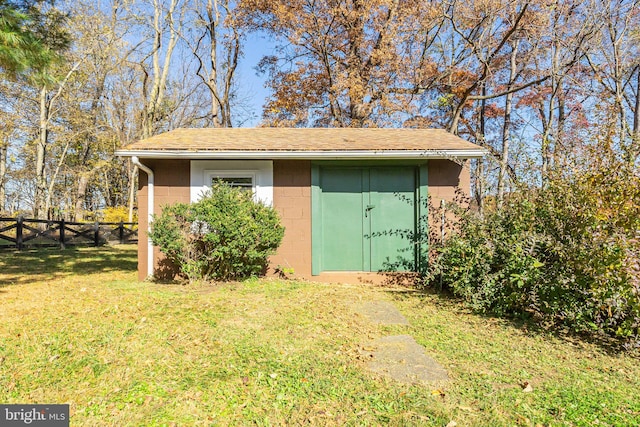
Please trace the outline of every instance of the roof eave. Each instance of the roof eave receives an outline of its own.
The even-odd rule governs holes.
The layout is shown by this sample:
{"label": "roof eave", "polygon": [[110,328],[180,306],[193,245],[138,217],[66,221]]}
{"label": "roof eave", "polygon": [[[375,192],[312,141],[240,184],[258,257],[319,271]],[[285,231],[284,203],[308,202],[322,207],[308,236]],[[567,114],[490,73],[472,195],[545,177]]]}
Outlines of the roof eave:
{"label": "roof eave", "polygon": [[351,151],[347,150],[333,151],[286,151],[282,150],[274,151],[261,151],[253,150],[249,151],[235,150],[226,151],[196,150],[191,151],[183,150],[119,150],[114,153],[122,158],[136,156],[140,158],[155,159],[269,159],[339,160],[344,159],[358,160],[387,159],[419,159],[480,158],[486,155],[488,151],[481,149],[444,149],[442,150],[357,150]]}

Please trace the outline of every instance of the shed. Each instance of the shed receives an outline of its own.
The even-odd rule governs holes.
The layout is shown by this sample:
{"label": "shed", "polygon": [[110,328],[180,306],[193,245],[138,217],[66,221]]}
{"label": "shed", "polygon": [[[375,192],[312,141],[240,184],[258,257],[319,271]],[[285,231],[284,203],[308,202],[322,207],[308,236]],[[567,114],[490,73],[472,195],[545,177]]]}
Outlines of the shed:
{"label": "shed", "polygon": [[413,237],[427,227],[427,196],[437,203],[453,200],[457,188],[469,195],[470,181],[468,159],[484,156],[483,149],[443,130],[430,129],[300,128],[208,128],[204,129],[178,129],[136,142],[115,153],[120,156],[131,157],[144,173],[140,175],[138,191],[139,219],[138,273],[141,280],[152,274],[159,274],[161,255],[148,241],[146,232],[151,214],[160,212],[163,206],[177,202],[195,202],[214,180],[223,180],[233,186],[250,187],[258,200],[271,205],[277,210],[285,229],[284,239],[276,254],[270,260],[271,272],[278,267],[293,272],[295,277],[324,281],[367,282],[377,280],[378,272],[392,270],[415,271],[426,248],[424,241],[417,243]]}

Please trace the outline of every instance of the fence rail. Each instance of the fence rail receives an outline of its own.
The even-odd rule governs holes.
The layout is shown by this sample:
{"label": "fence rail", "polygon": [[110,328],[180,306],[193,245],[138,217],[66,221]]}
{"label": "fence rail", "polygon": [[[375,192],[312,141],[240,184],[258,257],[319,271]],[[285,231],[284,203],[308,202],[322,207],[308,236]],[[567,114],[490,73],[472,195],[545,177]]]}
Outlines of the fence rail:
{"label": "fence rail", "polygon": [[67,246],[83,245],[88,246],[97,246],[108,243],[116,242],[121,244],[136,243],[138,238],[137,223],[113,222],[100,222],[88,223],[32,219],[28,219],[20,216],[16,218],[0,218],[0,249],[11,248],[20,250],[33,247],[59,247],[63,249]]}

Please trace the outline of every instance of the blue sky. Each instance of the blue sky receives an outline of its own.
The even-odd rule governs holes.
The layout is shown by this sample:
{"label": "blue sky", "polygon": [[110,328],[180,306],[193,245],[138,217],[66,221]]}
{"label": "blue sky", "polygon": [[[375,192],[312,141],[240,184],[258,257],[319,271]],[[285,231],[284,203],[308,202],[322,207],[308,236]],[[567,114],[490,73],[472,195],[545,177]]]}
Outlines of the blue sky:
{"label": "blue sky", "polygon": [[272,42],[262,35],[254,33],[248,36],[245,45],[244,52],[244,56],[240,62],[237,72],[237,76],[240,87],[240,96],[247,99],[249,103],[251,112],[255,116],[242,125],[242,127],[254,127],[260,124],[262,116],[262,107],[270,93],[268,89],[264,87],[265,80],[263,76],[258,76],[256,72],[256,67],[263,56],[273,54],[274,46]]}

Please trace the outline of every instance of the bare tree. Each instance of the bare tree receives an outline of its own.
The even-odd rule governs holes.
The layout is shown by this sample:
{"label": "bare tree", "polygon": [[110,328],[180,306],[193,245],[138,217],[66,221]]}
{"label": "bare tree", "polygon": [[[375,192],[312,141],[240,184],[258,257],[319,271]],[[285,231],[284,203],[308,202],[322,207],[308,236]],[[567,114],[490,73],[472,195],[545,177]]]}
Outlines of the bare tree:
{"label": "bare tree", "polygon": [[[142,138],[148,138],[155,133],[157,123],[161,118],[167,83],[171,67],[171,63],[176,45],[178,42],[180,30],[182,23],[182,11],[177,9],[180,0],[168,0],[168,6],[164,0],[153,0],[152,40],[149,53],[138,63],[144,74],[142,89],[146,99],[146,104],[143,112],[142,123]],[[146,62],[150,57],[151,63]]]}
{"label": "bare tree", "polygon": [[47,149],[49,145],[50,127],[51,121],[56,113],[55,109],[57,101],[63,93],[72,75],[76,72],[82,61],[82,59],[71,66],[64,77],[56,83],[53,90],[50,87],[50,83],[45,80],[41,85],[39,91],[39,118],[38,137],[36,143],[35,174],[35,190],[33,210],[34,217],[39,218],[46,218],[50,207],[50,197],[48,197],[48,191],[46,169],[46,163]]}
{"label": "bare tree", "polygon": [[7,131],[0,132],[0,213],[4,212],[6,204],[6,191],[7,169],[7,158],[9,143],[7,136]]}
{"label": "bare tree", "polygon": [[587,56],[588,63],[593,73],[593,77],[600,90],[595,94],[601,99],[611,99],[612,103],[610,111],[603,111],[603,122],[615,123],[615,132],[621,148],[630,163],[634,163],[640,154],[640,117],[638,112],[640,89],[640,52],[638,48],[638,35],[640,31],[640,6],[637,1],[617,0],[612,2],[603,2],[600,6],[600,16],[603,24],[597,38],[597,42]]}
{"label": "bare tree", "polygon": [[197,61],[197,67],[196,74],[208,90],[210,97],[210,111],[213,127],[232,127],[232,99],[234,87],[234,80],[239,60],[242,54],[241,45],[244,38],[242,34],[238,20],[238,11],[233,3],[228,0],[193,0],[190,11],[193,16],[192,27],[195,37],[186,36],[183,31],[182,36]]}
{"label": "bare tree", "polygon": [[497,208],[502,208],[504,199],[505,183],[507,176],[507,170],[509,166],[509,152],[511,140],[511,128],[512,118],[513,100],[514,92],[509,90],[514,86],[517,75],[517,66],[518,44],[514,42],[511,46],[511,50],[509,64],[509,77],[507,87],[507,93],[505,97],[504,120],[502,136],[502,146],[501,155],[499,161],[499,168],[497,186]]}

